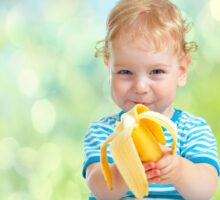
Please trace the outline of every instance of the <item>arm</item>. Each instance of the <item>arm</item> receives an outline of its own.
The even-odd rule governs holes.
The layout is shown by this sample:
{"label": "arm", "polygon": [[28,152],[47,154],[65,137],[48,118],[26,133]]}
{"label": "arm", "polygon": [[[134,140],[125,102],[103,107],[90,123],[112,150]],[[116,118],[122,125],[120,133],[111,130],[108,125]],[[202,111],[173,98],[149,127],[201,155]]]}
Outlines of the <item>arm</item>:
{"label": "arm", "polygon": [[121,198],[128,190],[128,188],[120,174],[117,168],[113,163],[111,166],[111,170],[113,182],[113,187],[112,191],[108,188],[101,169],[101,164],[99,163],[95,163],[88,166],[86,173],[86,178],[87,184],[89,188],[96,197],[100,200],[117,200]]}
{"label": "arm", "polygon": [[200,163],[196,164],[184,158],[180,158],[182,166],[180,167],[182,168],[179,176],[173,183],[179,193],[187,199],[198,199],[202,200],[202,199],[206,200],[211,198],[217,187],[218,179],[217,171],[216,170],[212,165],[204,163]]}
{"label": "arm", "polygon": [[216,169],[212,165],[204,163],[194,163],[184,158],[177,155],[165,154],[163,158],[156,163],[145,163],[144,165],[147,172],[146,172],[150,182],[156,182],[160,184],[164,184],[169,183],[173,184],[176,189],[184,198],[184,199],[197,200],[197,199],[204,200],[210,199],[217,187],[218,179],[218,175]]}

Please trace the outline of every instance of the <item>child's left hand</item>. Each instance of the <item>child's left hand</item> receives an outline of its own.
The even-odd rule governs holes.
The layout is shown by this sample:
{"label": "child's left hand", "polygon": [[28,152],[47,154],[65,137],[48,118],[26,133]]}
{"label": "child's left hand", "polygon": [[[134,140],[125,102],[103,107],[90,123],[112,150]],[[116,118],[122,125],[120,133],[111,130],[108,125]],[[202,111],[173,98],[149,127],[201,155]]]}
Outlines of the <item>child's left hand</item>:
{"label": "child's left hand", "polygon": [[180,177],[181,169],[181,157],[175,154],[171,154],[169,151],[164,154],[164,156],[157,162],[149,162],[143,163],[145,170],[145,172],[148,178],[148,181],[151,183],[157,183],[164,184],[173,183]]}

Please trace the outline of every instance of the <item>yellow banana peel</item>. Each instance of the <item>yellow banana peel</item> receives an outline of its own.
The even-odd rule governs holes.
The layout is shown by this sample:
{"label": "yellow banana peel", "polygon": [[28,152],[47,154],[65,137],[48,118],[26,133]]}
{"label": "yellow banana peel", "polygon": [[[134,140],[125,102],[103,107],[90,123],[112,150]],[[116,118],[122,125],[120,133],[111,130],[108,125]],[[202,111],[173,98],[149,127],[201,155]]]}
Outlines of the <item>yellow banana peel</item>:
{"label": "yellow banana peel", "polygon": [[159,113],[151,111],[145,106],[138,103],[133,109],[122,115],[121,121],[116,123],[116,126],[113,134],[105,141],[101,147],[101,164],[103,173],[108,186],[111,191],[113,187],[112,177],[106,153],[108,144],[111,142],[111,146],[110,150],[115,163],[126,184],[134,194],[137,199],[141,199],[143,196],[148,195],[148,182],[142,162],[152,161],[156,162],[164,155],[162,148],[166,143],[163,131],[161,127],[162,126],[168,130],[171,135],[173,139],[171,154],[175,153],[176,145],[177,134],[177,130],[176,126],[170,119]]}

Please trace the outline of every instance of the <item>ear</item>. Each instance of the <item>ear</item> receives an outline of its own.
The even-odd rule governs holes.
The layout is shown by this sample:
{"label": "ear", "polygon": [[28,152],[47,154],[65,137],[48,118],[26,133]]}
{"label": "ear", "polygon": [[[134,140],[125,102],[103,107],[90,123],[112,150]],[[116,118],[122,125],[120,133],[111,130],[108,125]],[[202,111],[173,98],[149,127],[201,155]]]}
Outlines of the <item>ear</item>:
{"label": "ear", "polygon": [[179,62],[179,65],[178,80],[177,86],[179,87],[183,87],[186,84],[188,72],[188,68],[191,61],[191,57],[188,55],[184,56]]}

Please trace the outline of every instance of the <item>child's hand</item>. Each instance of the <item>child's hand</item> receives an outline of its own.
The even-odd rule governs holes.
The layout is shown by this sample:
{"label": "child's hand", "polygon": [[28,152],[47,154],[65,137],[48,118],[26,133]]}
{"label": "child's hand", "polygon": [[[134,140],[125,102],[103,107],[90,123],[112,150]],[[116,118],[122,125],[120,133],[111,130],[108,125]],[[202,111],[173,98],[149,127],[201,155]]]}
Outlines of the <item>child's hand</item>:
{"label": "child's hand", "polygon": [[181,157],[176,154],[171,154],[170,152],[166,152],[163,157],[156,163],[155,164],[158,169],[160,172],[160,179],[159,183],[164,184],[173,183],[180,177],[181,169]]}
{"label": "child's hand", "polygon": [[149,184],[150,183],[157,183],[159,182],[161,178],[160,177],[160,170],[157,168],[156,163],[152,162],[145,162],[147,163],[143,163],[144,169],[145,167],[145,172],[147,176]]}
{"label": "child's hand", "polygon": [[181,169],[181,158],[177,155],[176,154],[172,155],[169,151],[164,154],[164,156],[157,162],[149,162],[143,163],[144,169],[145,167],[145,172],[148,178],[148,181],[151,183],[159,183],[164,184],[173,183],[179,178]]}

